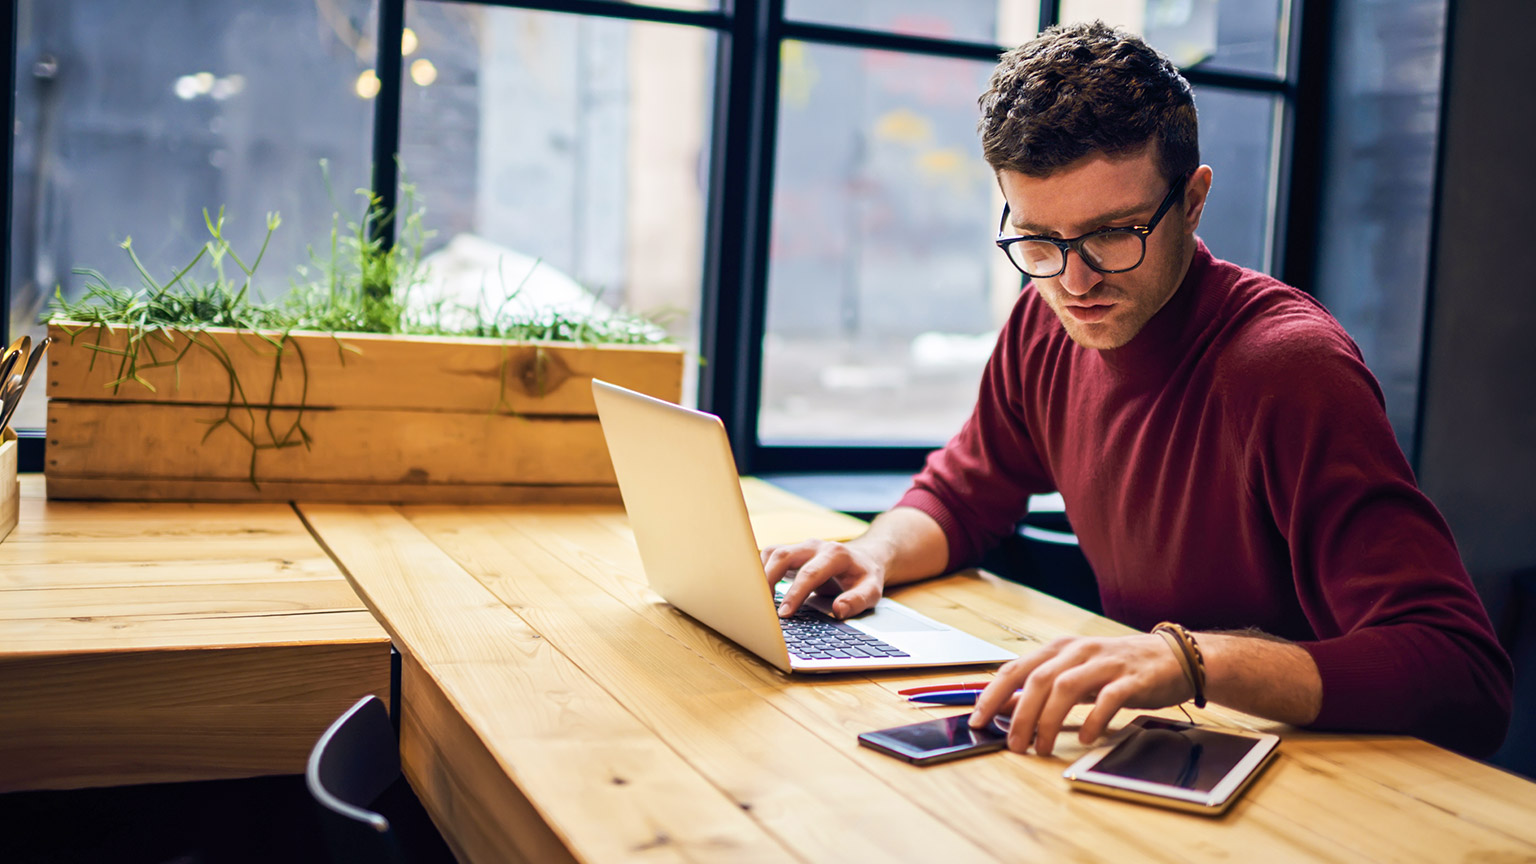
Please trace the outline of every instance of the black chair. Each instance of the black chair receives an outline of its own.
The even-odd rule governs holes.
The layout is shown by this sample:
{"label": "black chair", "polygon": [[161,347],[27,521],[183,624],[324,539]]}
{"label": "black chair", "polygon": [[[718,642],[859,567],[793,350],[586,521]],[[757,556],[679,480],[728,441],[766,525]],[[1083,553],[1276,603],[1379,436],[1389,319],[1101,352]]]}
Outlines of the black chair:
{"label": "black chair", "polygon": [[[396,733],[384,703],[370,694],[354,704],[321,735],[310,755],[305,776],[309,792],[320,807],[320,816],[328,847],[334,862],[401,864],[455,860],[406,783],[401,770]],[[376,806],[392,815],[394,820],[371,808]]]}
{"label": "black chair", "polygon": [[1509,591],[1498,628],[1498,637],[1514,663],[1515,674],[1511,723],[1503,745],[1489,760],[1494,764],[1532,779],[1536,779],[1536,566],[1517,571],[1510,576]]}
{"label": "black chair", "polygon": [[1005,538],[981,562],[983,568],[1005,578],[1045,592],[1089,611],[1102,614],[1102,605],[1095,576],[1080,548],[1058,495],[1032,496],[1029,513],[1017,526],[1014,534]]}

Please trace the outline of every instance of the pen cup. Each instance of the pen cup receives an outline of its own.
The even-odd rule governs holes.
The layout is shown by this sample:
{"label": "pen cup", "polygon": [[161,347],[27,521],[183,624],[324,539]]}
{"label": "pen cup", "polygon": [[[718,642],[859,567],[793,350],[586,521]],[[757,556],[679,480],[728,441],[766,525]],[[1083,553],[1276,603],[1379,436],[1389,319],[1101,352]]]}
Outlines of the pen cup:
{"label": "pen cup", "polygon": [[19,482],[17,476],[17,436],[11,428],[7,427],[0,434],[0,540],[4,540],[16,526],[19,514]]}

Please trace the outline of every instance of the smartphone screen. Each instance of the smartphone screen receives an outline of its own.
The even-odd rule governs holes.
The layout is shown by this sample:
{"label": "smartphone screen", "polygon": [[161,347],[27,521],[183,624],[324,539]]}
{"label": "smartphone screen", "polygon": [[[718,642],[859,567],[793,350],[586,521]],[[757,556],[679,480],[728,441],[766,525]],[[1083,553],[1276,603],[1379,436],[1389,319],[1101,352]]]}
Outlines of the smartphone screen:
{"label": "smartphone screen", "polygon": [[1140,723],[1140,728],[1116,746],[1092,768],[1093,772],[1200,792],[1210,792],[1259,744],[1257,740],[1176,722],[1147,718]]}
{"label": "smartphone screen", "polygon": [[866,733],[859,735],[860,744],[917,764],[927,764],[1002,749],[1006,744],[1006,734],[991,724],[978,729],[971,729],[968,724],[969,713]]}

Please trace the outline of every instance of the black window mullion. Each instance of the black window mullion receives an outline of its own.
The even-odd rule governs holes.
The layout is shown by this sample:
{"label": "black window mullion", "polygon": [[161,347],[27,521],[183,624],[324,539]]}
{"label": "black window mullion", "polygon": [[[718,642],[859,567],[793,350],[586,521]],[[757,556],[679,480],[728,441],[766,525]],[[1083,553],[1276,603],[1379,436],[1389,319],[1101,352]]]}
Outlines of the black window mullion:
{"label": "black window mullion", "polygon": [[1005,49],[995,44],[954,40],[859,28],[792,21],[783,23],[782,38],[862,48],[994,62]]}
{"label": "black window mullion", "polygon": [[1292,84],[1286,80],[1275,76],[1207,69],[1198,67],[1180,68],[1180,73],[1191,85],[1212,87],[1230,90],[1276,94],[1290,96],[1294,89]]}
{"label": "black window mullion", "polygon": [[1280,190],[1275,227],[1276,277],[1311,294],[1315,290],[1324,153],[1324,119],[1327,115],[1327,83],[1331,68],[1332,34],[1336,18],[1333,4],[1322,2],[1302,3],[1293,13],[1292,40],[1288,47],[1287,75],[1294,81],[1294,89],[1286,103],[1286,128],[1283,134],[1280,161]]}
{"label": "black window mullion", "polygon": [[8,0],[0,11],[0,36],[6,49],[5,69],[0,75],[0,86],[3,90],[7,120],[3,149],[7,170],[4,187],[4,237],[4,248],[0,250],[0,301],[3,305],[4,314],[0,316],[0,344],[8,345],[10,341],[11,295],[11,242],[13,226],[12,195],[15,168],[13,147],[16,127],[15,76],[17,49],[16,26],[18,5],[17,0]]}
{"label": "black window mullion", "polygon": [[720,30],[729,29],[731,16],[718,12],[689,10],[640,4],[616,2],[612,0],[443,0],[473,5],[492,6],[656,23],[690,25]]}
{"label": "black window mullion", "polygon": [[[13,217],[12,204],[15,166],[14,159],[14,136],[10,130],[15,130],[16,116],[15,91],[16,79],[18,2],[7,0],[0,8],[0,35],[7,59],[0,77],[0,86],[6,106],[7,132],[3,149],[7,169],[4,185],[4,244],[0,251],[0,316],[0,345],[8,345],[12,337],[10,326],[12,302],[11,267]],[[45,466],[45,436],[42,430],[18,431],[17,468],[18,472],[42,472]]]}
{"label": "black window mullion", "polygon": [[762,474],[785,473],[901,472],[914,473],[921,468],[927,455],[933,451],[933,446],[907,445],[891,445],[863,447],[838,443],[829,445],[759,446],[754,455],[753,472]]}
{"label": "black window mullion", "polygon": [[730,28],[722,39],[718,58],[704,287],[701,309],[702,366],[699,381],[699,407],[720,416],[729,434],[740,471],[752,471],[757,448],[757,425],[766,305],[766,283],[779,79],[779,45],[784,0],[737,0]]}
{"label": "black window mullion", "polygon": [[1039,29],[1042,31],[1058,23],[1060,18],[1059,0],[1040,0],[1039,7]]}
{"label": "black window mullion", "polygon": [[[398,170],[397,157],[401,135],[402,67],[402,47],[405,0],[380,0],[377,34],[375,71],[380,84],[375,103],[372,155],[372,190],[383,213],[394,214],[398,198]],[[395,218],[377,220],[370,227],[370,239],[381,242],[385,248],[392,246],[395,235]]]}

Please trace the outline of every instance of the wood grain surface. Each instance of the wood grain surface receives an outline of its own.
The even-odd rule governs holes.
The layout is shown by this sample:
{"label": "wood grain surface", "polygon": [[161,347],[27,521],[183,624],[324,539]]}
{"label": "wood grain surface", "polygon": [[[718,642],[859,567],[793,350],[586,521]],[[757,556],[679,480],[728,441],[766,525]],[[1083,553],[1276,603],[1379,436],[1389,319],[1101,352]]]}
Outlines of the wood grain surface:
{"label": "wood grain surface", "polygon": [[48,368],[47,474],[50,494],[59,499],[153,500],[479,502],[618,501],[614,475],[595,412],[590,381],[596,376],[672,402],[681,397],[684,352],[675,346],[508,343],[483,339],[384,336],[374,334],[254,333],[215,328],[195,332],[153,331],[134,344],[141,370],[127,378],[128,331],[54,325]]}
{"label": "wood grain surface", "polygon": [[302,771],[309,749],[326,725],[364,693],[389,694],[389,644],[382,630],[288,505],[89,504],[46,501],[39,478],[28,477],[16,530],[0,546],[0,791],[230,778]]}
{"label": "wood grain surface", "polygon": [[[238,411],[234,422],[263,446],[286,441],[293,445],[256,452],[256,482],[359,483],[425,486],[437,484],[612,484],[616,483],[600,426],[595,418],[562,418],[361,409],[299,412],[287,409],[251,415]],[[109,481],[115,478],[247,482],[251,476],[252,447],[231,428],[209,428],[226,413],[222,406],[122,404],[54,401],[49,405],[47,464],[48,479],[69,478]],[[307,447],[293,429],[300,421],[310,437]]]}
{"label": "wood grain surface", "polygon": [[[388,633],[403,650],[401,748],[406,774],[461,861],[479,862],[758,861],[1427,861],[1536,862],[1536,784],[1411,738],[1308,733],[1214,706],[1190,712],[1202,723],[1280,732],[1282,754],[1226,816],[1210,819],[1072,792],[1059,773],[1085,749],[1070,721],[1052,758],[1003,753],[921,769],[857,746],[857,733],[964,710],[913,706],[894,692],[911,684],[985,678],[988,669],[784,676],[665,603],[648,586],[621,506],[570,502],[505,506],[46,502],[38,479],[24,477],[17,526],[0,553],[0,791],[298,772],[319,730],[364,692],[388,695]],[[974,569],[897,589],[892,594],[918,611],[1021,653],[1061,635],[1118,635],[1127,627]],[[759,544],[855,535],[863,525],[755,480],[742,482]]]}
{"label": "wood grain surface", "polygon": [[[240,387],[235,400],[244,404],[313,407],[561,415],[595,415],[589,380],[595,376],[675,403],[680,398],[684,353],[677,346],[579,345],[568,343],[502,343],[494,340],[451,337],[294,333],[284,342],[280,378],[276,333],[259,335],[213,327],[196,334],[173,331],[148,335],[140,354],[141,376],[152,386],[133,381],[109,387],[120,375],[122,357],[89,348],[99,343],[107,351],[125,351],[127,332],[119,327],[105,333],[54,324],[48,329],[55,342],[48,354],[48,393],[49,399],[221,405],[231,402],[231,370]],[[147,368],[175,357],[195,335],[200,347],[193,347],[178,364]]]}
{"label": "wood grain surface", "polygon": [[107,476],[75,477],[55,474],[49,477],[49,495],[58,500],[243,502],[248,501],[290,501],[380,503],[528,504],[533,503],[620,503],[621,497],[617,485],[494,483],[453,483],[315,482],[299,480],[263,480],[255,487],[247,480],[209,480]]}
{"label": "wood grain surface", "polygon": [[[409,777],[463,861],[540,860],[1024,861],[1536,861],[1536,785],[1414,739],[1312,734],[1216,707],[1190,711],[1201,723],[1279,731],[1282,755],[1225,817],[1210,819],[1072,792],[1059,774],[1084,748],[1070,722],[1051,758],[1004,753],[921,769],[857,746],[857,733],[958,711],[907,704],[895,691],[915,683],[975,679],[984,669],[811,676],[784,676],[666,604],[648,588],[621,508],[589,505],[497,507],[300,505],[300,510],[407,654],[402,745]],[[1061,635],[1128,633],[1121,625],[987,573],[969,571],[897,589],[893,595],[925,614],[1021,652]],[[743,481],[759,542],[785,542],[810,534],[845,538],[859,526],[764,484]]]}
{"label": "wood grain surface", "polygon": [[[671,743],[643,723],[553,643],[531,627],[393,508],[319,504],[300,507],[318,537],[344,565],[359,593],[378,614],[409,661],[420,665],[442,697],[401,688],[407,714],[421,700],[424,742],[413,740],[414,729],[401,730],[406,773],[437,823],[461,850],[482,850],[475,860],[501,860],[502,855],[540,860],[528,839],[547,836],[535,825],[517,821],[518,812],[460,819],[464,799],[496,801],[509,797],[501,780],[483,764],[478,771],[458,760],[481,756],[500,768],[570,854],[579,860],[623,860],[635,857],[682,860],[704,857],[711,849],[734,860],[783,861],[784,849],[740,808],[725,799],[672,749]],[[429,740],[460,741],[466,737],[441,721],[460,717],[484,747],[483,755],[452,748],[444,761],[416,761],[434,752]],[[478,777],[496,781],[455,796],[436,780],[444,772],[471,784]]]}

